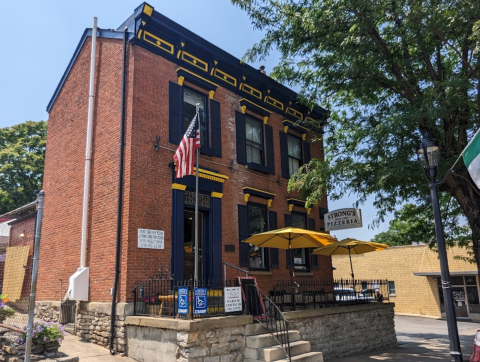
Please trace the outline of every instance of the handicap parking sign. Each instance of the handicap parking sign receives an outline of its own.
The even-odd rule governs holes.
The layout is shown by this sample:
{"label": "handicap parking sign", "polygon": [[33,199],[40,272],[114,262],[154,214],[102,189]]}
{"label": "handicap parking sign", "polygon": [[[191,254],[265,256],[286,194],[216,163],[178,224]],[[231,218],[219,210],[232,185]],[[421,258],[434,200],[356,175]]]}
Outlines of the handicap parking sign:
{"label": "handicap parking sign", "polygon": [[189,305],[188,294],[188,288],[186,287],[180,287],[182,288],[178,288],[178,299],[177,303],[178,313],[181,314],[188,314]]}
{"label": "handicap parking sign", "polygon": [[207,288],[194,288],[194,314],[207,314]]}

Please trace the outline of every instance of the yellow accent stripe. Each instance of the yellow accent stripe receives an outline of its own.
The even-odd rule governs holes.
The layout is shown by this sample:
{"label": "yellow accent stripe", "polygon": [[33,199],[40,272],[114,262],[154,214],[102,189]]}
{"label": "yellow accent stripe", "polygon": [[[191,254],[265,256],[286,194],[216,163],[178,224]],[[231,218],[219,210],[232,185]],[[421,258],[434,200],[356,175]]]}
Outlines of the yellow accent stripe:
{"label": "yellow accent stripe", "polygon": [[257,98],[261,99],[262,101],[262,92],[250,86],[245,83],[242,84],[244,85],[240,88],[245,92],[250,94]]}
{"label": "yellow accent stripe", "polygon": [[171,54],[174,54],[174,46],[168,42],[150,33],[151,32],[144,31],[144,35],[143,39],[147,42],[152,44],[161,49]]}
{"label": "yellow accent stripe", "polygon": [[[229,178],[228,176],[221,174],[210,171],[203,169],[200,168],[199,171],[199,173],[207,174],[210,175],[228,180]],[[195,170],[197,169],[195,168],[194,168]]]}
{"label": "yellow accent stripe", "polygon": [[220,199],[223,197],[223,193],[213,192],[211,193],[211,197],[217,198],[221,198]]}
{"label": "yellow accent stripe", "polygon": [[292,123],[292,125],[293,123],[295,127],[301,128],[307,131],[308,133],[309,129],[303,126],[302,125],[292,121],[288,120],[284,120],[283,123],[288,122]]}
{"label": "yellow accent stripe", "polygon": [[176,189],[178,190],[185,191],[186,189],[186,185],[176,184],[178,183],[173,183],[172,185],[172,189]]}
{"label": "yellow accent stripe", "polygon": [[218,87],[219,85],[197,74],[182,67],[180,67],[176,69],[177,73],[179,70],[182,70],[196,77],[213,85]]}
{"label": "yellow accent stripe", "polygon": [[265,99],[265,102],[278,108],[283,111],[284,109],[284,104],[281,102],[269,96],[268,95]]}
{"label": "yellow accent stripe", "polygon": [[237,79],[234,77],[218,69],[214,69],[213,71],[213,75],[218,78],[236,87],[237,83]]}
{"label": "yellow accent stripe", "polygon": [[303,114],[300,112],[290,107],[289,106],[286,110],[286,113],[291,115],[295,116],[295,117],[303,120]]}
{"label": "yellow accent stripe", "polygon": [[270,115],[271,113],[271,111],[263,107],[262,107],[255,103],[250,101],[250,100],[243,98],[242,98],[238,101],[240,102],[244,101],[249,103],[269,113]]}
{"label": "yellow accent stripe", "polygon": [[208,63],[196,57],[191,54],[184,51],[182,54],[181,59],[187,62],[188,63],[193,65],[207,72],[208,72]]}
{"label": "yellow accent stripe", "polygon": [[257,189],[249,187],[243,187],[242,190],[249,189],[247,190],[252,190],[260,192],[274,196],[276,196],[276,194],[272,193]]}

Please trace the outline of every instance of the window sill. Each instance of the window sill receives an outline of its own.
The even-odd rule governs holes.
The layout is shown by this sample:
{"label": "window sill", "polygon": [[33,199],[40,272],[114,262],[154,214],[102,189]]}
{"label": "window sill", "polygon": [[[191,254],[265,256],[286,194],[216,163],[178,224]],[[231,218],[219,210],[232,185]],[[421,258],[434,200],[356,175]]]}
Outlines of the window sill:
{"label": "window sill", "polygon": [[256,270],[258,271],[249,271],[248,275],[272,275],[272,272],[270,271],[260,271]]}
{"label": "window sill", "polygon": [[270,174],[270,169],[266,166],[257,163],[251,162],[249,163],[247,163],[247,165],[248,169],[249,169],[260,172],[266,174]]}

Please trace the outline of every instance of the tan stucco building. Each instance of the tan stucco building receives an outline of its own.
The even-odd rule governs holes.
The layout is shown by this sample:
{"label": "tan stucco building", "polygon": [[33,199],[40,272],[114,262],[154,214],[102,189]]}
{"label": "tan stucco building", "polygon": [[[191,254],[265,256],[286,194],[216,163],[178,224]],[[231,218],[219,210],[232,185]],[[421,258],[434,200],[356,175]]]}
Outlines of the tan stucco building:
{"label": "tan stucco building", "polygon": [[[395,313],[402,313],[439,316],[444,312],[443,297],[441,292],[440,271],[440,264],[437,253],[429,249],[427,245],[413,245],[409,246],[391,247],[383,251],[351,256],[356,279],[380,279],[389,281],[389,294],[390,301],[395,303]],[[455,258],[455,256],[467,257],[466,249],[454,247],[447,249],[448,260],[454,297],[456,313],[457,317],[480,320],[478,273],[476,265]],[[334,272],[334,278],[351,278],[350,262],[348,256],[334,256],[332,265],[336,268]]]}

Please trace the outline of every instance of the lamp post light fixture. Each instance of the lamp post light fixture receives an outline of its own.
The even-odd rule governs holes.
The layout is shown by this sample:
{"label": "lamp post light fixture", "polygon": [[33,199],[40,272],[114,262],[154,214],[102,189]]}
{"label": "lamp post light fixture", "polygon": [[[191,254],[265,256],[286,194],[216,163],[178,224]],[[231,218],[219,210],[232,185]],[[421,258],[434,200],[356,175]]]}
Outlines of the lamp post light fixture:
{"label": "lamp post light fixture", "polygon": [[436,183],[438,167],[440,159],[440,149],[437,143],[431,140],[427,136],[422,141],[417,151],[417,155],[420,163],[424,169],[426,176],[429,181],[429,185],[431,193],[431,199],[434,213],[435,223],[435,228],[437,239],[437,244],[440,262],[441,276],[441,283],[443,292],[450,346],[450,354],[453,362],[463,362],[463,357],[461,351],[453,299],[453,295],[451,286],[449,269],[447,257],[441,216],[438,197],[437,188],[443,181]]}

